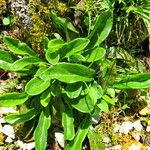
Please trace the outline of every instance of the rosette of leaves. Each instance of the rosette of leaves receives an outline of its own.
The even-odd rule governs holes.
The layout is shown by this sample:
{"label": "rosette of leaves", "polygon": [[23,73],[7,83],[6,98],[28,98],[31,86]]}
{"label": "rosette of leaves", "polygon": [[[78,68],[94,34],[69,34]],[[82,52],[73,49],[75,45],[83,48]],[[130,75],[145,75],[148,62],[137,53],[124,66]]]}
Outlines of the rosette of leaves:
{"label": "rosette of leaves", "polygon": [[[22,123],[26,122],[35,118],[39,118],[34,132],[35,148],[38,150],[42,150],[46,149],[48,133],[51,125],[53,116],[58,116],[61,120],[64,131],[64,138],[66,142],[65,150],[78,150],[82,149],[82,144],[87,134],[90,142],[91,149],[95,148],[95,143],[98,142],[101,149],[105,149],[103,144],[101,142],[102,139],[90,128],[91,124],[91,117],[97,115],[102,111],[107,112],[109,103],[114,105],[115,101],[105,93],[97,79],[97,69],[105,59],[106,50],[101,43],[106,39],[110,32],[112,27],[112,13],[110,10],[103,13],[98,17],[93,29],[88,37],[80,38],[75,38],[66,42],[61,39],[46,39],[44,48],[45,54],[44,58],[39,57],[26,43],[23,43],[16,39],[9,37],[4,37],[3,40],[10,52],[0,50],[0,68],[18,73],[21,75],[28,76],[25,88],[22,92],[15,92],[2,94],[0,97],[0,106],[7,107],[13,107],[28,102],[30,103],[30,108],[26,113],[20,114],[11,114],[5,117],[6,121],[11,124]],[[55,19],[53,18],[56,28],[61,29],[65,32],[69,30],[76,32],[71,23],[64,24],[64,18],[60,18],[55,15]],[[143,82],[142,80],[138,81],[138,75],[135,77],[132,76],[116,81],[114,87],[121,88],[120,84],[124,84],[128,82]],[[82,120],[79,126],[76,126],[76,120],[74,110],[78,111],[82,115]],[[99,139],[92,140],[92,134]],[[147,78],[146,74],[144,79],[147,83]],[[13,56],[17,54],[20,57]]]}

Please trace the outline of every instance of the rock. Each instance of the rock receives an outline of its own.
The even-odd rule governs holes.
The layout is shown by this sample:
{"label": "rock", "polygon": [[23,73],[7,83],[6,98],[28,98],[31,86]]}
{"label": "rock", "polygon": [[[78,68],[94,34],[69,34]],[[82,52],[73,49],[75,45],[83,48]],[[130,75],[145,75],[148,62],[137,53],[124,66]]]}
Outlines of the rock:
{"label": "rock", "polygon": [[146,146],[146,150],[150,150],[150,146]]}
{"label": "rock", "polygon": [[132,132],[132,137],[137,141],[141,140],[140,139],[140,137],[141,133],[139,132],[138,132],[134,131],[136,132]]}
{"label": "rock", "polygon": [[4,125],[4,127],[2,129],[2,133],[3,133],[9,137],[13,139],[15,138],[14,130],[12,126],[8,125]]}
{"label": "rock", "polygon": [[5,141],[7,143],[12,143],[14,141],[9,137],[7,137]]}
{"label": "rock", "polygon": [[24,147],[24,143],[22,141],[18,140],[17,142],[16,140],[16,145],[20,147],[22,150]]}
{"label": "rock", "polygon": [[146,132],[150,132],[150,126],[147,126],[146,128]]}
{"label": "rock", "polygon": [[146,147],[142,144],[139,142],[132,140],[130,141],[129,142],[124,144],[121,148],[121,150],[146,150]]}
{"label": "rock", "polygon": [[16,145],[20,147],[21,150],[31,150],[35,148],[35,142],[27,143],[23,143],[22,141],[18,140],[17,142],[16,140]]}
{"label": "rock", "polygon": [[121,149],[121,145],[116,145],[112,147],[111,150],[120,150]]}
{"label": "rock", "polygon": [[139,113],[141,116],[150,115],[150,105],[147,106],[140,111]]}
{"label": "rock", "polygon": [[140,132],[143,128],[143,127],[140,120],[138,120],[134,122],[133,125],[134,129],[138,132]]}
{"label": "rock", "polygon": [[0,146],[0,150],[5,150],[5,146]]}
{"label": "rock", "polygon": [[56,140],[63,149],[65,144],[64,138],[64,135],[63,134],[59,132],[55,132],[55,138]]}
{"label": "rock", "polygon": [[115,124],[114,127],[114,133],[115,133],[119,132],[120,126],[119,124]]}
{"label": "rock", "polygon": [[104,137],[103,140],[103,142],[108,144],[108,143],[112,142],[111,141],[109,137]]}
{"label": "rock", "polygon": [[34,149],[35,145],[35,142],[30,142],[32,143],[25,143],[24,146],[23,150],[30,150]]}
{"label": "rock", "polygon": [[5,119],[0,117],[0,124],[5,123],[7,122],[4,120]]}
{"label": "rock", "polygon": [[92,117],[92,124],[98,124],[98,123],[100,120],[100,116],[101,115]]}
{"label": "rock", "polygon": [[14,113],[18,112],[16,110],[10,107],[6,108],[8,107],[0,107],[0,113],[3,114]]}
{"label": "rock", "polygon": [[129,121],[125,121],[125,123],[124,121],[120,127],[119,132],[121,133],[128,134],[131,129],[132,131],[133,127],[133,123]]}

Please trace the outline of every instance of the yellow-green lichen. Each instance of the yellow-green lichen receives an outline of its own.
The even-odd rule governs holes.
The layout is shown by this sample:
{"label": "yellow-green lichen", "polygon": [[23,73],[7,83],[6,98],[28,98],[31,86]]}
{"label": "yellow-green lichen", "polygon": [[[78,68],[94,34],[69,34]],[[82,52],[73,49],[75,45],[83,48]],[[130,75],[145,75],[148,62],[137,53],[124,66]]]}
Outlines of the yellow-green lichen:
{"label": "yellow-green lichen", "polygon": [[0,0],[0,16],[4,13],[5,13],[7,9],[6,4],[6,0]]}
{"label": "yellow-green lichen", "polygon": [[68,8],[66,4],[58,1],[57,0],[51,1],[46,4],[38,0],[28,0],[28,6],[29,4],[28,13],[30,14],[32,23],[32,26],[29,32],[29,38],[28,38],[33,48],[39,52],[41,51],[42,44],[41,46],[42,41],[45,36],[49,36],[53,33],[54,33],[50,16],[50,12],[53,8],[54,9],[58,12],[59,15],[63,16],[68,12]]}
{"label": "yellow-green lichen", "polygon": [[[15,2],[11,2],[15,4],[15,7],[12,4],[13,15],[15,19],[15,25],[20,28],[20,32],[21,36],[27,42],[31,44],[31,46],[37,53],[42,54],[43,46],[42,47],[42,42],[45,37],[51,37],[55,31],[52,24],[50,15],[50,11],[53,9],[56,11],[59,16],[64,16],[68,15],[69,11],[68,12],[69,9],[66,3],[61,2],[57,0],[46,1],[38,0],[25,0],[21,2],[16,0]],[[25,20],[23,20],[20,11],[22,9],[24,10],[23,15],[24,17],[25,15]],[[24,4],[25,6],[23,9],[22,7]],[[20,2],[22,6],[20,7]],[[16,6],[17,7],[19,8],[16,9]]]}
{"label": "yellow-green lichen", "polygon": [[52,7],[51,3],[49,3],[46,5],[41,2],[38,0],[29,0],[28,5],[29,5],[28,12],[30,15],[32,24],[31,28],[29,32],[29,40],[33,48],[37,50],[38,51],[40,51],[41,47],[41,43],[44,37],[51,32],[51,25],[50,16],[49,14],[50,10]]}

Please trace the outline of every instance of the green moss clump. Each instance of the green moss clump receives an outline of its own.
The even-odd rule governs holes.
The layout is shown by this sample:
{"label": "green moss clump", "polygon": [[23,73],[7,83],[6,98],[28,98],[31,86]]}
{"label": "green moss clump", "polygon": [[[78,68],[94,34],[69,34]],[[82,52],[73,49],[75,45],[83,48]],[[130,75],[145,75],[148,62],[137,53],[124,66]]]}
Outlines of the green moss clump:
{"label": "green moss clump", "polygon": [[[42,54],[43,48],[42,42],[45,37],[47,37],[51,38],[55,32],[55,29],[54,29],[51,21],[50,12],[53,8],[56,11],[59,16],[67,16],[70,12],[68,11],[69,9],[67,5],[67,3],[61,2],[57,0],[48,1],[38,0],[25,0],[21,2],[18,0],[19,1],[15,1],[15,6],[13,9],[13,16],[15,19],[15,25],[20,28],[21,33],[20,31],[21,36],[25,41],[31,44],[31,46],[37,53]],[[22,9],[24,9],[23,15],[22,16],[22,12],[19,11]],[[23,7],[24,4],[25,6],[25,8],[21,8]],[[19,9],[15,10],[17,6],[18,8]],[[20,7],[20,2],[22,6]],[[25,18],[22,17],[25,16]]]}
{"label": "green moss clump", "polygon": [[32,23],[32,26],[29,32],[29,41],[34,49],[41,53],[42,41],[45,36],[47,37],[52,35],[52,33],[54,33],[50,16],[50,12],[53,8],[54,9],[58,12],[59,15],[64,15],[67,11],[68,9],[66,4],[61,2],[56,1],[52,1],[47,3],[46,4],[39,0],[28,0],[28,6],[29,4],[28,13],[30,14]]}
{"label": "green moss clump", "polygon": [[51,3],[49,3],[46,5],[40,1],[38,0],[30,0],[28,1],[29,9],[28,7],[28,12],[31,18],[32,26],[29,32],[29,37],[28,39],[31,44],[33,48],[33,49],[37,50],[39,53],[41,50],[41,43],[44,37],[49,35],[48,34],[51,32],[51,24],[49,12],[52,7]]}

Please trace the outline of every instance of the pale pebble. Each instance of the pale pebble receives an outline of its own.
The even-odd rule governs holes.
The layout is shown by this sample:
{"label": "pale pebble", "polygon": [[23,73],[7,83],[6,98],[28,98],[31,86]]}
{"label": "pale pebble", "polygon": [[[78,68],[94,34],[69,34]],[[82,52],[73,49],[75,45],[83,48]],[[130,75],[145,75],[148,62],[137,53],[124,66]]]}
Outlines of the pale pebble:
{"label": "pale pebble", "polygon": [[15,138],[14,130],[12,126],[8,125],[4,125],[4,127],[2,129],[2,133],[3,133],[9,137],[13,139]]}
{"label": "pale pebble", "polygon": [[114,127],[114,133],[115,133],[119,132],[120,126],[119,124],[115,124]]}
{"label": "pale pebble", "polygon": [[65,144],[64,138],[64,135],[63,134],[59,132],[55,132],[55,138],[56,140],[63,149]]}
{"label": "pale pebble", "polygon": [[133,125],[134,129],[139,132],[140,131],[144,128],[143,127],[140,120],[138,120],[134,122]]}
{"label": "pale pebble", "polygon": [[104,137],[103,140],[104,143],[110,143],[110,141],[111,141],[109,137]]}
{"label": "pale pebble", "polygon": [[121,133],[128,134],[131,129],[132,131],[133,127],[133,123],[129,121],[125,121],[125,123],[124,121],[120,127],[119,132]]}
{"label": "pale pebble", "polygon": [[150,126],[147,126],[146,128],[146,132],[150,132]]}
{"label": "pale pebble", "polygon": [[12,143],[13,142],[12,138],[8,137],[7,137],[5,141],[7,143]]}

